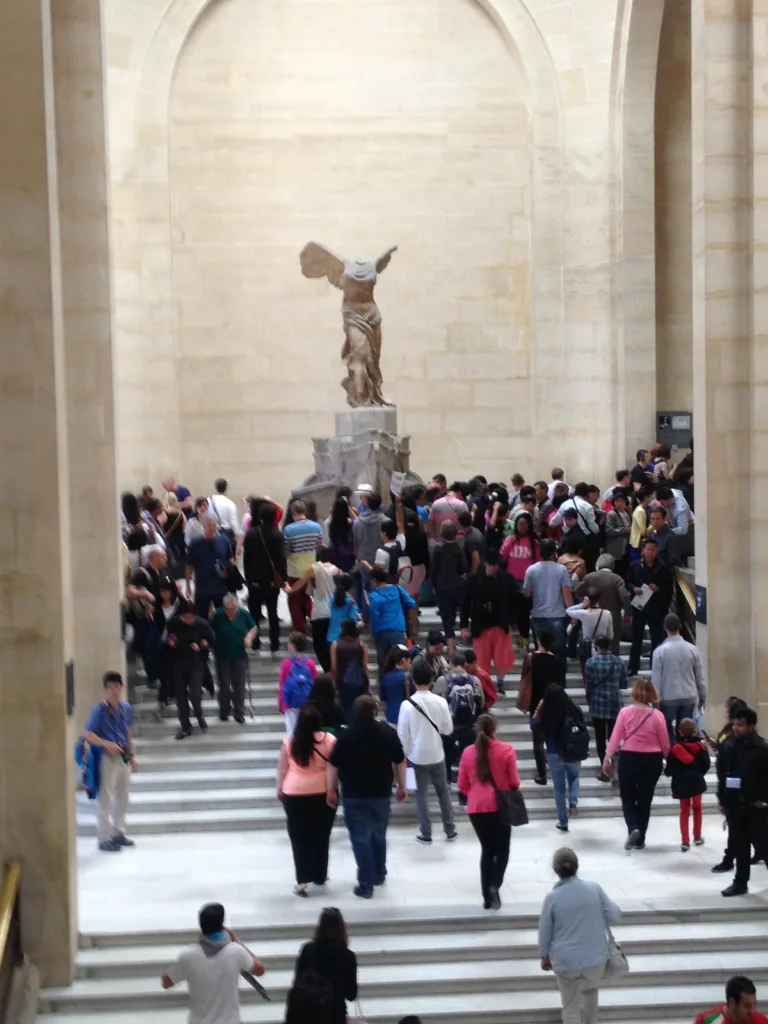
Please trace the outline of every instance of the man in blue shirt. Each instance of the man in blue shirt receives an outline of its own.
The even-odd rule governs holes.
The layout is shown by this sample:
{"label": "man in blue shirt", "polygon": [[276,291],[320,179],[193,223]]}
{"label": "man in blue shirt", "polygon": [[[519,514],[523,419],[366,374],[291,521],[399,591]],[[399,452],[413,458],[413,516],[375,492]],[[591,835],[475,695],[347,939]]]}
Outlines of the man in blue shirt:
{"label": "man in blue shirt", "polygon": [[203,518],[203,535],[191,543],[187,551],[186,577],[187,595],[191,596],[191,581],[194,574],[195,586],[195,602],[198,616],[208,620],[211,604],[216,608],[222,607],[223,599],[228,592],[227,567],[233,560],[232,548],[226,537],[218,532],[216,519],[212,514],[206,514]]}
{"label": "man in blue shirt", "polygon": [[125,825],[131,772],[136,770],[132,732],[133,712],[130,704],[123,700],[123,682],[120,673],[109,671],[103,677],[105,699],[93,707],[82,736],[93,747],[100,747],[102,751],[98,803],[98,847],[105,852],[120,852],[122,848],[135,846],[134,841],[125,836]]}

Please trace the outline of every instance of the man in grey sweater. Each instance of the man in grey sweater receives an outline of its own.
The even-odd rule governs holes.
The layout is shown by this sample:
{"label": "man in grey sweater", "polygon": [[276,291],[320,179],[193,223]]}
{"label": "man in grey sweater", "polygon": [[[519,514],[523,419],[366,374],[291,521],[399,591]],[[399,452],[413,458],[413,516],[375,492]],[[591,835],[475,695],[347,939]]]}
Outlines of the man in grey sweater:
{"label": "man in grey sweater", "polygon": [[683,719],[692,717],[697,706],[703,709],[706,704],[706,689],[700,655],[696,647],[680,637],[681,622],[676,614],[667,614],[663,625],[668,638],[653,652],[652,665],[652,682],[660,696],[660,708],[666,720],[671,742],[676,742],[676,731]]}
{"label": "man in grey sweater", "polygon": [[387,516],[381,511],[382,499],[379,493],[371,493],[367,500],[367,511],[360,514],[353,524],[353,540],[357,562],[353,571],[353,577],[355,585],[355,596],[363,622],[367,624],[369,620],[369,608],[367,596],[371,587],[371,573],[361,563],[366,562],[373,566],[377,551],[382,544],[381,531],[382,523],[388,521]]}
{"label": "man in grey sweater", "polygon": [[608,927],[619,922],[622,910],[607,895],[598,883],[581,879],[577,875],[579,864],[575,851],[564,847],[555,852],[552,867],[559,880],[544,899],[539,924],[538,942],[542,970],[554,972],[561,998],[563,1024],[596,1024],[598,1017],[598,988],[604,974],[609,952]]}

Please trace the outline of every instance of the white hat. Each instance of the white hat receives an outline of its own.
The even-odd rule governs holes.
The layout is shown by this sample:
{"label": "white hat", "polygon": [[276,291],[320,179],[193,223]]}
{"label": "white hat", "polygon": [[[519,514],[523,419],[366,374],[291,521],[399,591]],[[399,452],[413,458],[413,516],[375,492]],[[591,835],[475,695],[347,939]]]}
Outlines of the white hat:
{"label": "white hat", "polygon": [[373,494],[373,489],[372,485],[364,483],[357,486],[356,491],[359,494]]}

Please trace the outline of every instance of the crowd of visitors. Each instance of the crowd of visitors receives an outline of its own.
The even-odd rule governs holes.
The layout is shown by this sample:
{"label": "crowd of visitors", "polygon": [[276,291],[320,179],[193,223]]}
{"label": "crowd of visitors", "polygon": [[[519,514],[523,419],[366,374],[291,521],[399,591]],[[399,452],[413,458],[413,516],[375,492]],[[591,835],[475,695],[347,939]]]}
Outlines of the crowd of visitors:
{"label": "crowd of visitors", "polygon": [[[285,592],[293,628],[276,675],[277,700],[287,728],[277,768],[277,795],[284,809],[295,869],[295,894],[304,898],[326,882],[332,826],[340,804],[357,866],[355,895],[368,900],[387,877],[387,833],[392,797],[401,803],[414,793],[420,844],[433,843],[428,793],[435,790],[446,841],[457,839],[452,780],[480,844],[480,889],[485,910],[498,910],[509,855],[514,801],[522,802],[515,749],[500,739],[491,707],[505,696],[519,651],[523,654],[516,707],[528,716],[538,786],[552,782],[557,829],[566,833],[579,811],[580,781],[593,730],[600,783],[618,783],[629,851],[644,849],[657,781],[665,771],[680,806],[681,851],[696,845],[703,844],[702,803],[712,750],[717,760],[717,798],[730,832],[720,871],[737,870],[723,896],[746,893],[751,863],[765,858],[768,829],[768,745],[756,732],[756,713],[739,700],[730,700],[726,725],[714,742],[699,727],[708,694],[697,649],[682,638],[680,618],[670,612],[675,568],[693,551],[693,466],[674,471],[663,445],[655,456],[639,450],[634,468],[617,470],[615,486],[605,491],[581,481],[571,488],[560,468],[531,487],[516,473],[510,489],[479,477],[449,486],[443,475],[385,499],[368,487],[339,488],[328,519],[320,523],[311,502],[292,499],[285,510],[269,497],[250,497],[242,521],[222,479],[211,496],[196,499],[174,480],[163,481],[166,497],[124,495],[122,505],[126,576],[126,617],[149,682],[157,684],[159,716],[175,696],[181,740],[192,735],[190,710],[205,733],[201,692],[214,687],[208,661],[215,659],[220,719],[243,723],[249,654],[280,659],[279,598]],[[565,1023],[596,1020],[597,989],[613,953],[609,927],[621,913],[598,885],[579,879],[576,854],[564,848],[554,856],[558,884],[543,905],[539,939],[542,969],[555,971]],[[306,1020],[304,1006],[327,1007],[328,1021],[342,1022],[357,994],[357,970],[342,915],[332,908],[323,911],[314,939],[299,954],[286,1021]],[[121,680],[104,680],[108,699],[92,712],[83,740],[103,752],[99,814],[99,846],[106,851],[133,845],[125,834],[125,809],[133,760],[130,705],[121,700]],[[164,976],[163,985],[210,971],[213,954],[201,911],[202,952]],[[443,627],[419,648],[419,607],[435,603]],[[589,715],[567,688],[568,659],[579,660]],[[730,984],[725,1007],[749,1004],[750,990]],[[637,677],[647,632],[650,641],[651,679]],[[371,658],[375,653],[383,721],[372,689]],[[234,965],[256,974],[258,961],[231,953]],[[212,942],[238,945],[223,929],[223,908]],[[628,665],[619,654],[622,636],[631,640]],[[261,616],[266,615],[269,650],[262,646]]]}

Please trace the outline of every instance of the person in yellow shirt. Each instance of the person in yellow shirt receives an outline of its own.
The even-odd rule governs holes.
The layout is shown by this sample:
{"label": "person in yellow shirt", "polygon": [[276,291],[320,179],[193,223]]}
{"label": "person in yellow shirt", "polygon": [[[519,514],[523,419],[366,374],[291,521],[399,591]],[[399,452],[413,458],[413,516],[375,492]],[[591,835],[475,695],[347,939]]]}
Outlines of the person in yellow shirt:
{"label": "person in yellow shirt", "polygon": [[637,494],[638,501],[632,516],[632,524],[629,541],[630,551],[630,563],[637,561],[641,556],[640,548],[643,541],[649,532],[647,510],[653,498],[654,490],[652,486],[643,486]]}

